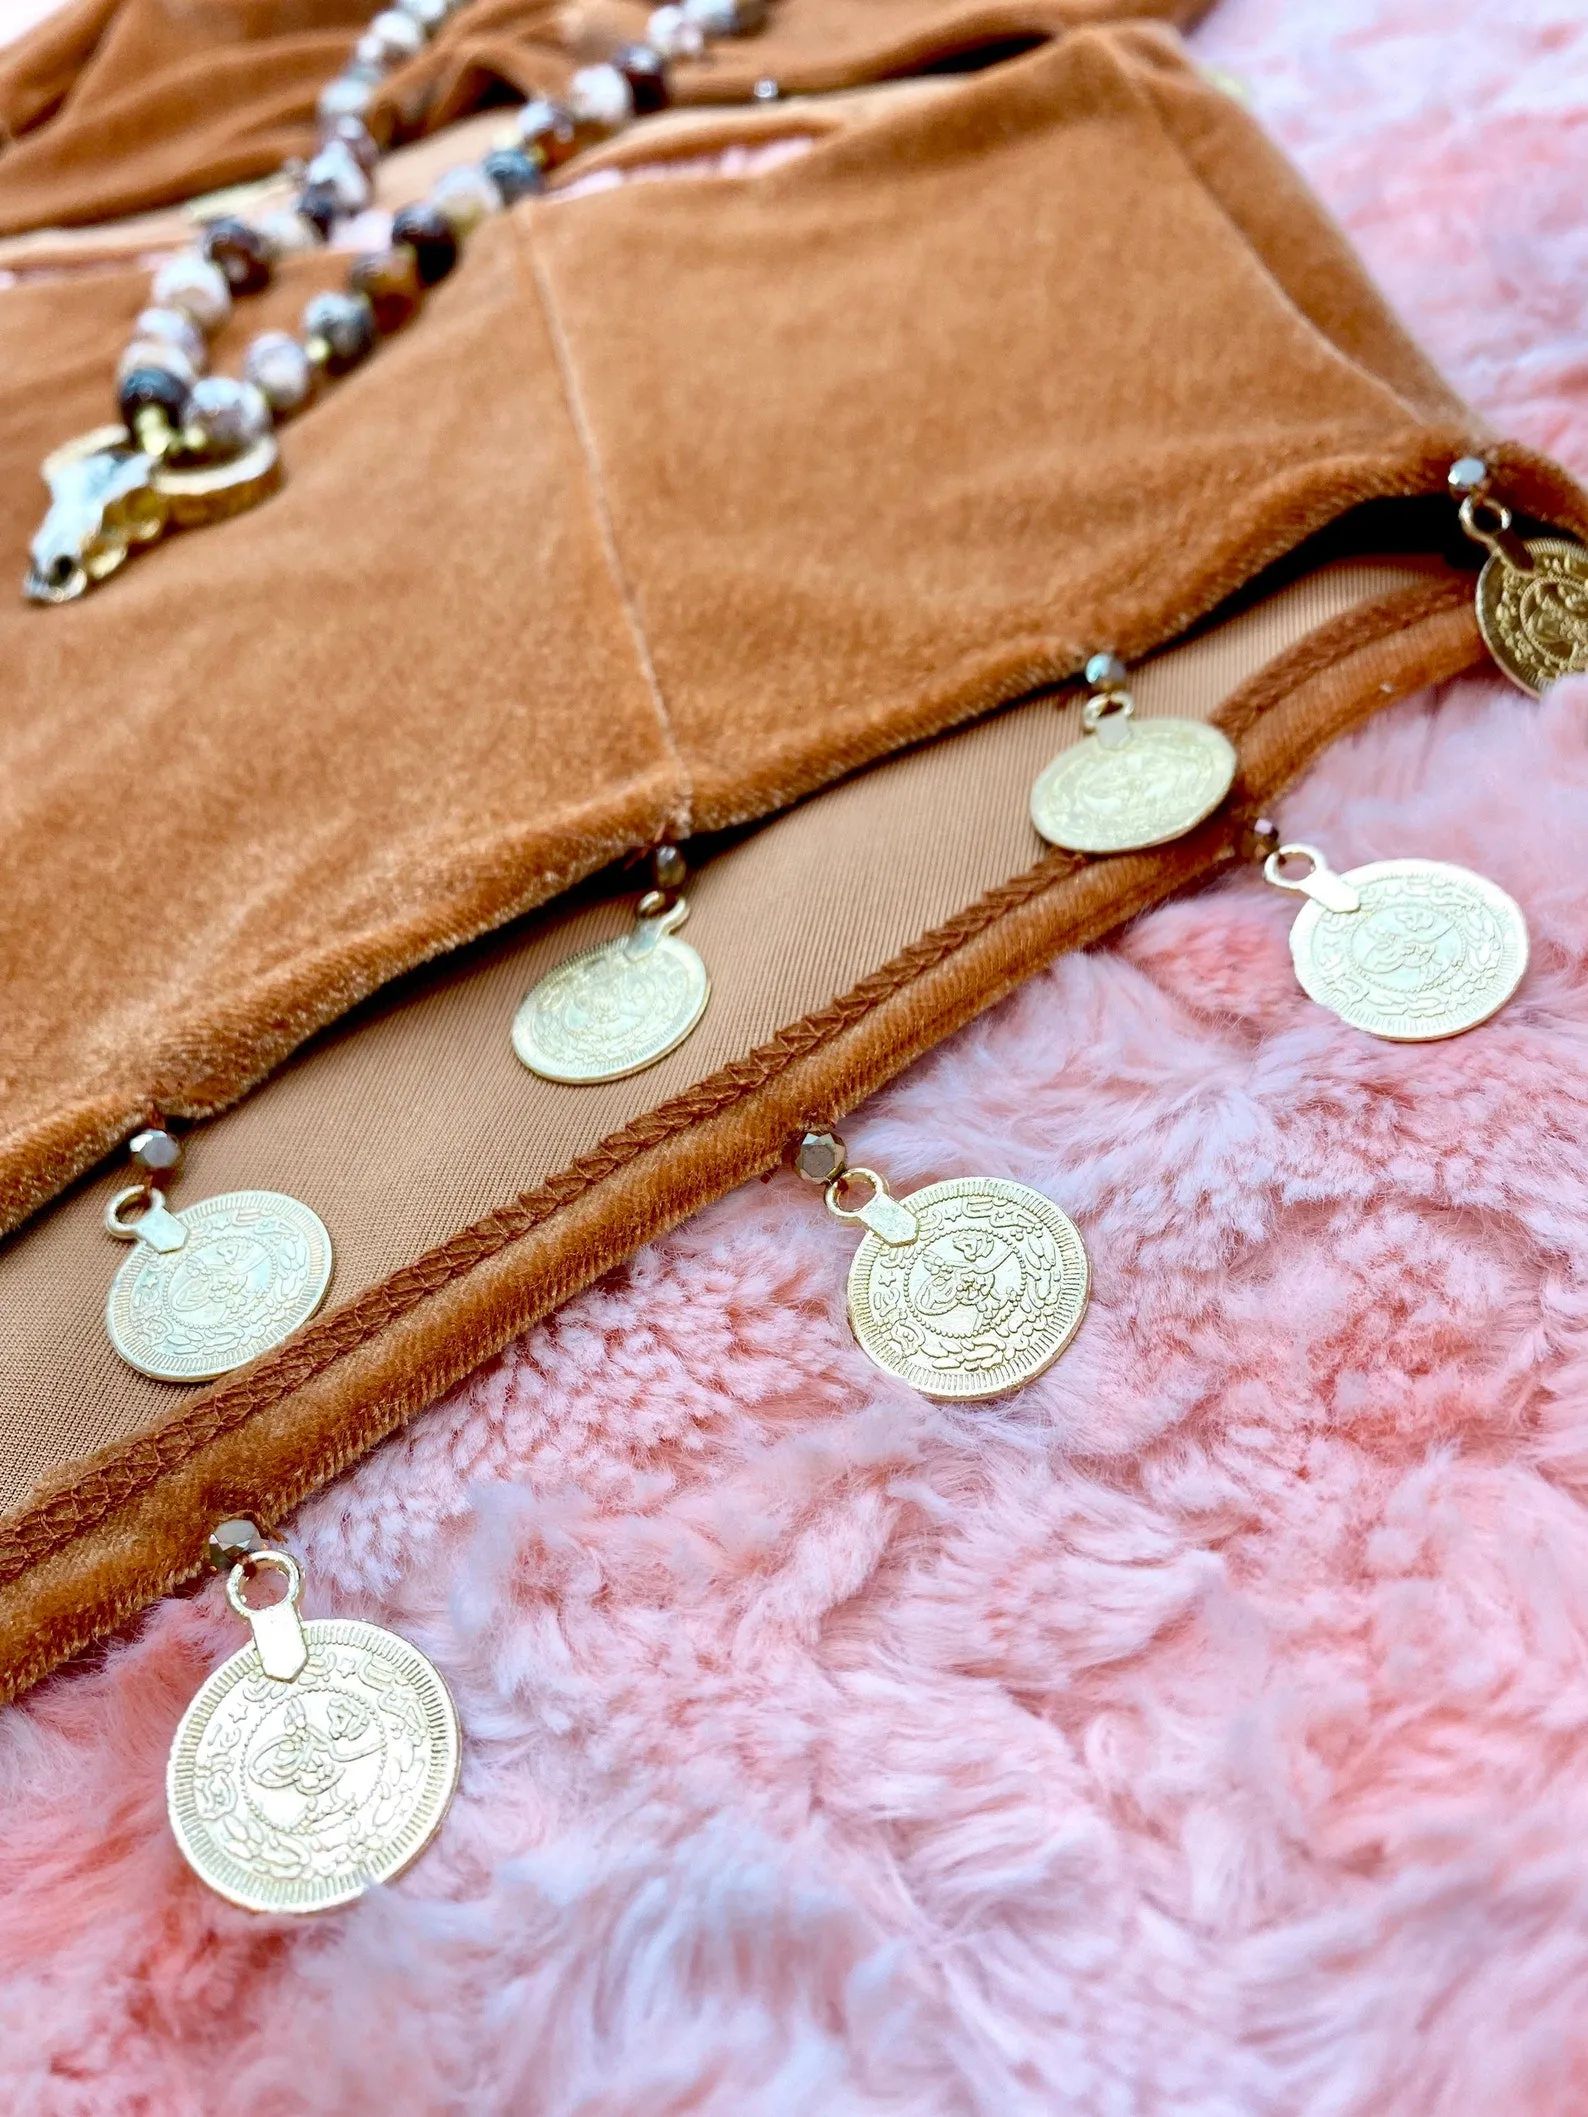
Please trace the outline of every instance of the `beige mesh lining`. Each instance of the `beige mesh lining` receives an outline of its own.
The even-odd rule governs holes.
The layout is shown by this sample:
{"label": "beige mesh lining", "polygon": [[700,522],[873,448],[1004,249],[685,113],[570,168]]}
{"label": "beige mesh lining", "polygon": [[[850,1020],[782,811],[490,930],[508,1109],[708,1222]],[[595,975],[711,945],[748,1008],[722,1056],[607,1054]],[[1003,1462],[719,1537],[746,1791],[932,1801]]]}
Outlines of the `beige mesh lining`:
{"label": "beige mesh lining", "polygon": [[[512,1012],[527,985],[569,950],[625,929],[634,895],[559,906],[403,983],[305,1050],[249,1099],[193,1136],[172,1204],[247,1185],[288,1191],[310,1202],[330,1227],[338,1256],[329,1305],[346,1302],[647,1111],[829,1000],[999,882],[1028,868],[1043,849],[1026,813],[1030,780],[1059,747],[1078,738],[1079,700],[1024,703],[934,744],[890,760],[777,818],[711,859],[691,881],[689,935],[713,973],[713,1003],[694,1037],[650,1072],[602,1087],[572,1088],[541,1082],[518,1065],[507,1038]],[[101,1231],[104,1203],[125,1176],[121,1163],[66,1197],[0,1251],[0,1511],[14,1510],[44,1474],[138,1430],[191,1394],[138,1376],[115,1357],[103,1333],[104,1292],[124,1252]],[[1153,659],[1135,685],[1142,713],[1208,716],[1236,685],[1324,622],[1429,572],[1431,562],[1403,558],[1334,563]]]}

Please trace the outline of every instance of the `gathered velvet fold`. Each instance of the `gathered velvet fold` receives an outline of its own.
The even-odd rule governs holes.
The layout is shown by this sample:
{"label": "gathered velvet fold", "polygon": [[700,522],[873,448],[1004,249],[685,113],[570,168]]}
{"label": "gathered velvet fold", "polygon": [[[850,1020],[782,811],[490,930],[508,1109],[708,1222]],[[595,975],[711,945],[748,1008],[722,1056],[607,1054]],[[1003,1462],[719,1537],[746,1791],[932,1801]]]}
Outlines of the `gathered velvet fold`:
{"label": "gathered velvet fold", "polygon": [[[163,0],[73,0],[0,57],[0,235],[139,212],[265,175],[313,149],[315,98],[344,64],[374,10],[367,0],[207,0],[173,9]],[[777,0],[763,33],[716,43],[701,59],[674,68],[675,91],[681,103],[745,102],[759,81],[774,80],[785,94],[830,91],[1039,42],[1074,28],[1139,17],[1186,25],[1204,11],[1208,0]],[[370,119],[383,140],[413,139],[485,105],[564,89],[574,66],[644,32],[645,0],[592,0],[571,8],[549,0],[470,0],[416,59],[389,77]]]}

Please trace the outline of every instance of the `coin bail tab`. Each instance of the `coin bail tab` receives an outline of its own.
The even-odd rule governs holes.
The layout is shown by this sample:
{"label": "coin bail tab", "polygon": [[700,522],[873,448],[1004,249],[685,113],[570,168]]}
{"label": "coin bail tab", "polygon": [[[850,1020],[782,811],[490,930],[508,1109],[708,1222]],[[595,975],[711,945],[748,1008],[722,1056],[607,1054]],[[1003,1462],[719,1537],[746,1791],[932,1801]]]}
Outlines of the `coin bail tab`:
{"label": "coin bail tab", "polygon": [[[309,1647],[297,1609],[302,1587],[301,1570],[288,1552],[268,1546],[237,1562],[226,1579],[226,1598],[233,1609],[249,1623],[265,1675],[276,1682],[289,1683],[296,1679],[309,1659]],[[274,1604],[256,1607],[245,1600],[241,1590],[258,1570],[282,1572],[287,1582],[285,1594]]]}
{"label": "coin bail tab", "polygon": [[[119,1190],[107,1206],[104,1219],[105,1230],[117,1240],[142,1243],[157,1254],[173,1254],[186,1246],[187,1232],[182,1222],[165,1206],[162,1194],[149,1180]],[[126,1208],[139,1204],[143,1208],[133,1220],[125,1218]]]}
{"label": "coin bail tab", "polygon": [[[1272,885],[1285,891],[1304,895],[1329,911],[1346,915],[1357,913],[1361,908],[1361,895],[1330,866],[1322,852],[1305,843],[1293,843],[1280,846],[1264,860],[1264,878]],[[1284,863],[1295,859],[1306,859],[1310,864],[1308,872],[1301,877],[1287,877],[1283,872]]]}
{"label": "coin bail tab", "polygon": [[[846,1167],[826,1183],[824,1196],[829,1212],[840,1221],[861,1224],[892,1247],[904,1247],[918,1240],[919,1224],[914,1214],[892,1195],[883,1177],[867,1167]],[[842,1202],[846,1185],[852,1182],[867,1182],[871,1187],[870,1194],[858,1207],[848,1208]]]}

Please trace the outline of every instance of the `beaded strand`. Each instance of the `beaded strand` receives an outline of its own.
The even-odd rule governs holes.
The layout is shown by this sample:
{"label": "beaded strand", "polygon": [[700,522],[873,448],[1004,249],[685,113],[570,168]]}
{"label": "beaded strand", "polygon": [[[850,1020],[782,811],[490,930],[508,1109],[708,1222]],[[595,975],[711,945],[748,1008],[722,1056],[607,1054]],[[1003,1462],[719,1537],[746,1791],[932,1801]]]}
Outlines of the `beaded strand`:
{"label": "beaded strand", "polygon": [[512,143],[442,174],[425,200],[395,214],[387,247],[354,260],[345,290],[316,293],[303,311],[299,333],[265,330],[248,343],[239,378],[209,373],[209,341],[231,315],[234,298],[266,287],[280,258],[328,243],[337,227],[370,206],[381,149],[366,120],[385,76],[416,56],[463,0],[396,0],[372,19],[346,66],[323,90],[317,103],[318,146],[292,205],[252,220],[232,213],[207,221],[194,247],[163,260],[117,370],[117,405],[123,423],[150,457],[220,462],[247,450],[309,402],[327,378],[347,373],[413,317],[428,290],[453,271],[466,238],[489,216],[542,189],[548,175],[575,154],[670,104],[669,65],[699,56],[712,39],[750,35],[765,26],[768,0],[686,0],[657,7],[647,20],[646,36],[573,73],[565,101],[535,96],[515,114]]}

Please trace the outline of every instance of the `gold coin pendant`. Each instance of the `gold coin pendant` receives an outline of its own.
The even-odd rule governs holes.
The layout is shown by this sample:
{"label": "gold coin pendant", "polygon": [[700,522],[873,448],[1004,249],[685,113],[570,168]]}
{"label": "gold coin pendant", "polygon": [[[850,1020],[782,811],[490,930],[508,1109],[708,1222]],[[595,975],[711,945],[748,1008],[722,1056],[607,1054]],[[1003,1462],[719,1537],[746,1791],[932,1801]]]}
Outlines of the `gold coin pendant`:
{"label": "gold coin pendant", "polygon": [[234,1904],[260,1912],[307,1913],[342,1905],[401,1872],[433,1837],[453,1796],[461,1746],[455,1710],[440,1673],[416,1647],[386,1629],[357,1620],[331,1619],[303,1623],[309,1659],[287,1683],[265,1674],[258,1647],[250,1642],[215,1671],[196,1694],[179,1725],[167,1763],[169,1819],[184,1857],[206,1883]]}
{"label": "gold coin pendant", "polygon": [[1135,719],[1125,740],[1109,743],[1090,735],[1056,757],[1033,784],[1030,810],[1036,829],[1048,842],[1075,852],[1105,854],[1145,848],[1177,839],[1208,817],[1228,793],[1239,762],[1234,747],[1217,728],[1187,719]]}
{"label": "gold coin pendant", "polygon": [[709,976],[700,954],[687,943],[667,933],[642,953],[635,955],[626,936],[567,957],[532,988],[515,1015],[511,1041],[522,1064],[545,1079],[568,1083],[591,1083],[618,1079],[650,1067],[680,1045],[699,1022],[710,996]]}
{"label": "gold coin pendant", "polygon": [[186,1237],[180,1248],[161,1253],[140,1242],[116,1272],[106,1303],[106,1330],[116,1350],[130,1365],[153,1378],[175,1382],[202,1381],[227,1373],[270,1350],[312,1317],[327,1291],[333,1264],[332,1240],[320,1218],[302,1202],[284,1194],[253,1190],[216,1194],[174,1214]]}
{"label": "gold coin pendant", "polygon": [[1309,900],[1296,917],[1289,940],[1298,979],[1309,996],[1357,1028],[1393,1041],[1437,1040],[1459,1034],[1490,1018],[1513,995],[1527,967],[1529,947],[1526,923],[1518,905],[1492,881],[1459,867],[1418,858],[1375,862],[1349,871],[1340,878],[1361,898],[1358,912],[1339,912]]}
{"label": "gold coin pendant", "polygon": [[900,1201],[917,1223],[916,1238],[901,1246],[868,1232],[854,1256],[848,1279],[848,1313],[857,1342],[874,1363],[931,1399],[970,1402],[1002,1396],[1044,1372],[1072,1341],[1086,1310],[1090,1279],[1088,1259],[1080,1234],[1068,1217],[1045,1196],[1026,1186],[999,1178],[952,1179],[916,1190]]}
{"label": "gold coin pendant", "polygon": [[1516,684],[1536,695],[1563,676],[1588,673],[1588,551],[1561,539],[1527,539],[1526,548],[1533,561],[1533,570],[1525,573],[1497,551],[1488,558],[1479,577],[1477,611],[1484,642],[1500,667]]}

